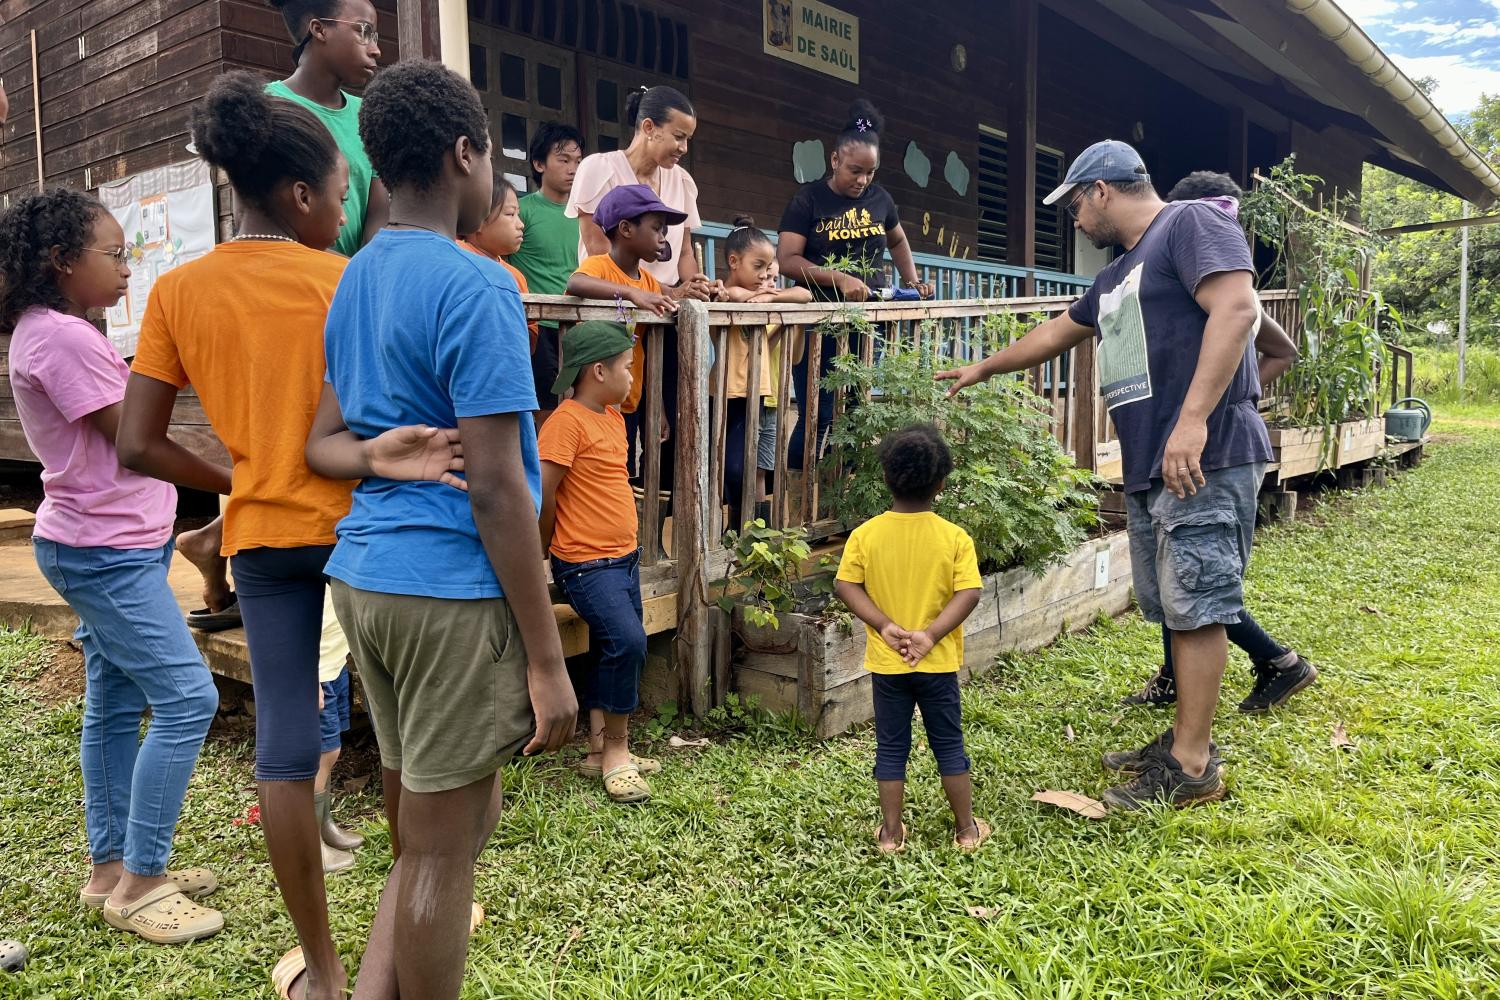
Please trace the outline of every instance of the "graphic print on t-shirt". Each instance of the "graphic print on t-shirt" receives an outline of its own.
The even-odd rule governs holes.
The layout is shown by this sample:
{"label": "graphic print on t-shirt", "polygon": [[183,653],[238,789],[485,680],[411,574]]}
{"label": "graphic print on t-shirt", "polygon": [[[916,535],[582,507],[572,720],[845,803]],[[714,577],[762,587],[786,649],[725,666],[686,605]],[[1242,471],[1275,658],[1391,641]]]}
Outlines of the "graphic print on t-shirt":
{"label": "graphic print on t-shirt", "polygon": [[1152,390],[1144,320],[1140,302],[1140,286],[1143,270],[1143,263],[1130,270],[1118,286],[1099,296],[1098,323],[1101,337],[1099,349],[1100,391],[1108,409],[1151,398]]}
{"label": "graphic print on t-shirt", "polygon": [[872,237],[882,237],[887,235],[885,226],[881,220],[874,219],[868,209],[851,207],[845,212],[839,215],[819,220],[816,225],[815,232],[829,242],[862,240]]}

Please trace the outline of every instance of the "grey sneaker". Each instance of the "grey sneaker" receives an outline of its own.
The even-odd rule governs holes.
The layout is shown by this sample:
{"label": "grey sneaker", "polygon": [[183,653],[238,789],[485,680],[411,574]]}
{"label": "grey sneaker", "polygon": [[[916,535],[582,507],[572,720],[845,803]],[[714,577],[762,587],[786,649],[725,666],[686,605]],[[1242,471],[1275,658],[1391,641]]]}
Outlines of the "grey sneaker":
{"label": "grey sneaker", "polygon": [[[1154,740],[1137,750],[1112,751],[1104,753],[1101,757],[1101,763],[1107,769],[1127,774],[1135,774],[1140,772],[1146,759],[1162,753],[1169,753],[1173,744],[1174,730],[1170,728]],[[1222,764],[1217,743],[1210,739],[1209,750],[1211,759],[1217,764]]]}
{"label": "grey sneaker", "polygon": [[1124,706],[1144,705],[1156,707],[1176,704],[1177,696],[1174,678],[1164,676],[1159,672],[1152,676],[1141,690],[1121,698],[1120,704]]}
{"label": "grey sneaker", "polygon": [[1220,800],[1228,793],[1222,775],[1222,766],[1217,759],[1211,757],[1203,775],[1197,778],[1187,775],[1173,756],[1168,751],[1160,751],[1143,760],[1140,772],[1130,782],[1105,790],[1101,799],[1113,809],[1138,810],[1153,804],[1166,804],[1178,809]]}
{"label": "grey sneaker", "polygon": [[1286,703],[1291,697],[1313,684],[1318,676],[1318,668],[1297,654],[1293,665],[1284,669],[1279,669],[1268,663],[1255,663],[1253,667],[1255,681],[1251,693],[1239,704],[1239,710],[1244,713],[1253,714],[1263,713]]}

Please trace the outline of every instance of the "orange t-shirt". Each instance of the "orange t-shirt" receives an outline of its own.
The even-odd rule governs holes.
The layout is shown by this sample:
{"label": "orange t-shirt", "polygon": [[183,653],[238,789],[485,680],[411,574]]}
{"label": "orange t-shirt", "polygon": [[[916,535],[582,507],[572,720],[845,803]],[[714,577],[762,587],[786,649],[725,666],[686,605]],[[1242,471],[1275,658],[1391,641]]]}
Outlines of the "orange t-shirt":
{"label": "orange t-shirt", "polygon": [[564,400],[542,427],[537,440],[540,460],[569,468],[556,490],[554,531],[550,552],[565,562],[578,563],[627,555],[638,547],[636,506],[627,471],[627,447],[624,418],[618,409],[607,407],[601,414],[572,399]]}
{"label": "orange t-shirt", "polygon": [[[461,239],[457,241],[461,247],[475,254],[497,262],[503,266],[515,280],[519,291],[523,295],[528,293],[527,281],[523,273],[503,259],[491,255],[466,240]],[[529,337],[530,341],[529,350],[534,355],[539,332],[538,323],[534,321],[528,324]]]}
{"label": "orange t-shirt", "polygon": [[[639,268],[640,278],[630,278],[614,261],[608,254],[586,257],[579,265],[576,272],[614,284],[632,287],[657,294],[662,294],[662,287],[654,276],[643,267]],[[648,326],[641,323],[637,328],[632,357],[633,382],[629,395],[620,407],[622,413],[632,413],[637,409],[644,385],[644,338],[647,334]]]}
{"label": "orange t-shirt", "polygon": [[233,463],[232,490],[226,507],[221,554],[228,556],[249,548],[283,548],[334,543],[334,524],[349,512],[354,482],[325,479],[310,471],[303,453],[325,380],[324,327],[329,306],[348,259],[293,243],[252,240],[219,244],[211,253],[162,274],[149,296],[132,371],[178,387],[194,385],[212,429],[225,446]]}

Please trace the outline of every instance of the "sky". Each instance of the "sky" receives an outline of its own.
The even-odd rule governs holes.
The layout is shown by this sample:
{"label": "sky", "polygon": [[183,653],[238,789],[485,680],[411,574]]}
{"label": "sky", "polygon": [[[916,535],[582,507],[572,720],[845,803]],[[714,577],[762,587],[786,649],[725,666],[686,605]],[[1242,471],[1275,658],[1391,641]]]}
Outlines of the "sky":
{"label": "sky", "polygon": [[1341,7],[1410,78],[1433,77],[1439,82],[1432,101],[1452,120],[1463,115],[1477,106],[1481,94],[1500,96],[1500,0],[1335,0]]}

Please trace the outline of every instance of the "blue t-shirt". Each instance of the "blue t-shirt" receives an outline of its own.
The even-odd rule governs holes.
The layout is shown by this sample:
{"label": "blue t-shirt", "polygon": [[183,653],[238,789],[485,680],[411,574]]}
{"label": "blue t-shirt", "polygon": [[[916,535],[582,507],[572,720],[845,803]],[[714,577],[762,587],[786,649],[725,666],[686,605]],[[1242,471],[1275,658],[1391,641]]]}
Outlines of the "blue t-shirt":
{"label": "blue t-shirt", "polygon": [[[1245,233],[1223,211],[1207,203],[1185,202],[1167,205],[1155,218],[1136,246],[1103,268],[1088,291],[1069,308],[1070,317],[1079,324],[1097,328],[1100,392],[1112,416],[1121,447],[1126,492],[1145,491],[1161,476],[1162,455],[1198,366],[1207,316],[1193,296],[1201,282],[1213,274],[1254,268]],[[1254,347],[1250,343],[1225,393],[1207,420],[1207,441],[1200,463],[1204,472],[1272,459],[1269,435],[1257,407],[1260,390]]]}
{"label": "blue t-shirt", "polygon": [[[350,260],[330,306],[325,334],[328,377],[337,394],[347,427],[366,439],[397,426],[421,423],[453,428],[459,418],[518,413],[525,476],[538,509],[541,496],[540,467],[532,411],[537,410],[524,309],[514,280],[499,263],[464,250],[453,241],[430,232],[383,230]],[[466,492],[435,482],[401,482],[369,477],[354,490],[351,512],[337,526],[338,542],[325,572],[353,587],[369,591],[440,598],[473,599],[504,596],[480,539]],[[536,531],[534,517],[516,531]]]}

